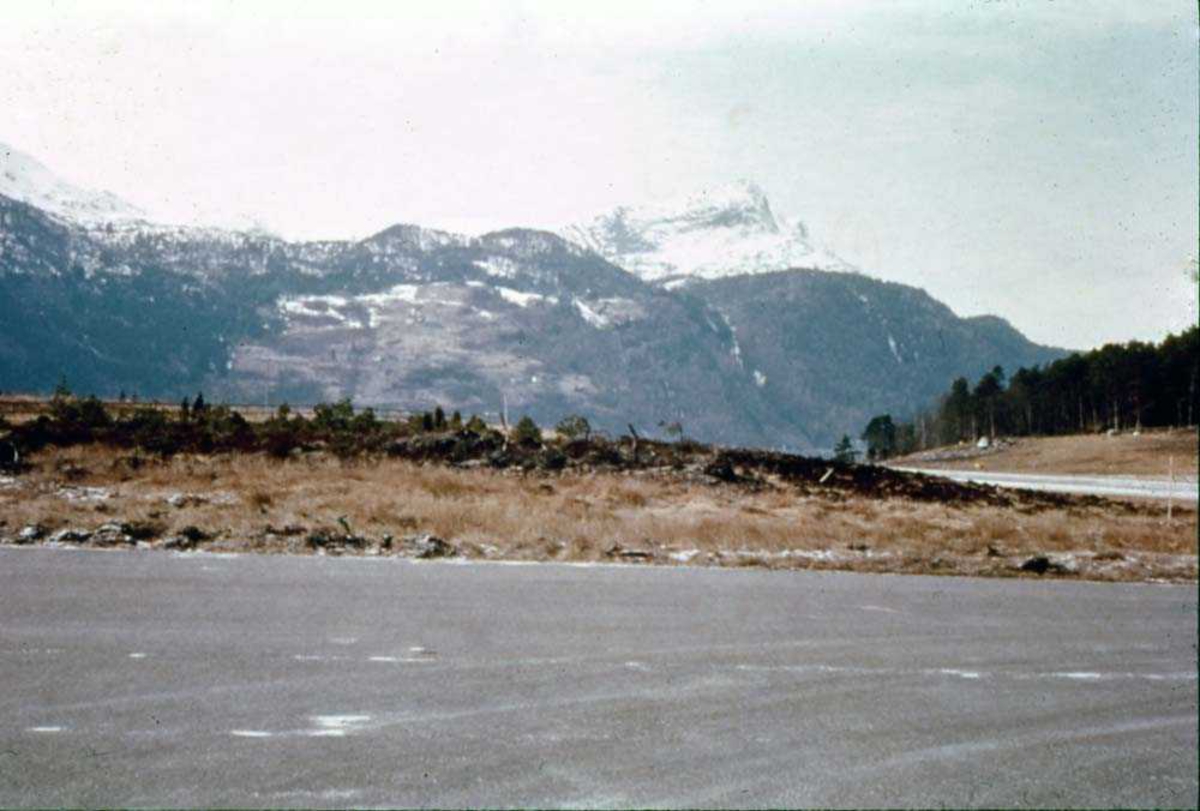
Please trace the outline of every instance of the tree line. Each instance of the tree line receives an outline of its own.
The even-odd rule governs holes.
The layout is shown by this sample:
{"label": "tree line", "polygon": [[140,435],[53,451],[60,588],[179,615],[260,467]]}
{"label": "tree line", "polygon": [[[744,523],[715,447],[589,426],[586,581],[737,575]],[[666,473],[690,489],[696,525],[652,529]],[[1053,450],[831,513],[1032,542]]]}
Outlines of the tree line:
{"label": "tree line", "polygon": [[870,458],[877,459],[985,437],[1049,435],[1196,425],[1197,376],[1200,371],[1200,330],[1193,325],[1178,335],[1171,334],[1158,344],[1137,341],[1108,345],[1083,353],[1075,353],[1044,366],[1022,367],[1010,376],[998,365],[972,385],[964,376],[955,380],[934,406],[920,412],[909,421],[893,421],[891,415],[874,416],[862,434]]}

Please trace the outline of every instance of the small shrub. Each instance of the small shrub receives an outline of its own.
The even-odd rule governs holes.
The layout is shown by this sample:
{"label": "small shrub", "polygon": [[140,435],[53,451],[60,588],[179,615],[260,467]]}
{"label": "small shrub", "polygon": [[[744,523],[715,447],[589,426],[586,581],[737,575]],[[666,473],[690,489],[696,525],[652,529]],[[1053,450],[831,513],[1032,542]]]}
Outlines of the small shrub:
{"label": "small shrub", "polygon": [[523,415],[513,430],[511,438],[516,444],[524,446],[536,446],[540,445],[542,441],[542,437],[540,429],[532,418],[527,415]]}
{"label": "small shrub", "polygon": [[586,441],[590,436],[591,432],[591,427],[587,419],[580,415],[569,415],[561,420],[555,428],[555,432],[569,440],[582,439]]}

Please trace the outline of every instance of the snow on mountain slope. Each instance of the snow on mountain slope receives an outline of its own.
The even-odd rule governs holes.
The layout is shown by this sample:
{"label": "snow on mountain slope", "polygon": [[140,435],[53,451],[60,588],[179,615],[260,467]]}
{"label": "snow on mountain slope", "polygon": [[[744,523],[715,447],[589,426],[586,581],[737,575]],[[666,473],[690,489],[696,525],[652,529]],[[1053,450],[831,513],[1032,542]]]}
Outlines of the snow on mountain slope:
{"label": "snow on mountain slope", "polygon": [[0,141],[0,195],[26,203],[56,216],[84,226],[101,238],[126,242],[148,236],[158,239],[184,239],[205,235],[221,235],[227,239],[239,234],[261,237],[273,237],[273,231],[261,218],[242,212],[221,211],[194,203],[184,216],[147,212],[109,192],[85,189],[60,177],[35,158]]}
{"label": "snow on mountain slope", "polygon": [[756,184],[744,180],[721,186],[703,189],[686,197],[635,207],[621,206],[586,223],[570,225],[560,230],[561,236],[592,249],[610,261],[651,282],[672,286],[696,278],[707,279],[796,268],[849,271],[855,268],[828,251],[812,244],[803,222],[788,222],[774,214],[764,193]]}
{"label": "snow on mountain slope", "polygon": [[145,219],[145,212],[108,192],[86,190],[59,178],[36,159],[0,142],[0,194],[40,208],[53,214],[86,224],[109,223]]}

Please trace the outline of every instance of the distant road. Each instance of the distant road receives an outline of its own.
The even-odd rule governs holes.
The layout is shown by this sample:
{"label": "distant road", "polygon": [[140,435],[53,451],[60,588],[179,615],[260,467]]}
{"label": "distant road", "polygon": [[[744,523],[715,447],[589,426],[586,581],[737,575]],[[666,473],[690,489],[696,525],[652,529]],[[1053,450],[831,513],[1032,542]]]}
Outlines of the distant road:
{"label": "distant road", "polygon": [[1172,495],[1178,501],[1198,501],[1200,489],[1195,479],[1176,479],[1173,485],[1170,480],[1121,476],[1050,475],[943,469],[896,467],[897,470],[947,478],[953,480],[1021,489],[1103,496],[1166,499]]}
{"label": "distant road", "polygon": [[0,547],[0,806],[344,807],[348,806],[719,807],[1194,807],[1197,803],[1197,590],[1184,586],[646,567],[424,563],[391,559],[184,554]]}

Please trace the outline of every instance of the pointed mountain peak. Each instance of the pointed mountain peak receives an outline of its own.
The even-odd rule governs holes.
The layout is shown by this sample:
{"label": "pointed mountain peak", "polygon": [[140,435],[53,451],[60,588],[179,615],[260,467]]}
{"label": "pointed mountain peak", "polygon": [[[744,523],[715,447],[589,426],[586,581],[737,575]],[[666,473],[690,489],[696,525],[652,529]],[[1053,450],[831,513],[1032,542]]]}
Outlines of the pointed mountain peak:
{"label": "pointed mountain peak", "polygon": [[672,284],[696,278],[710,278],[802,268],[846,270],[854,269],[840,258],[810,244],[808,230],[801,221],[776,217],[763,189],[753,181],[741,179],[727,183],[702,187],[690,193],[644,205],[621,206],[586,223],[567,226],[560,233],[649,281]]}

